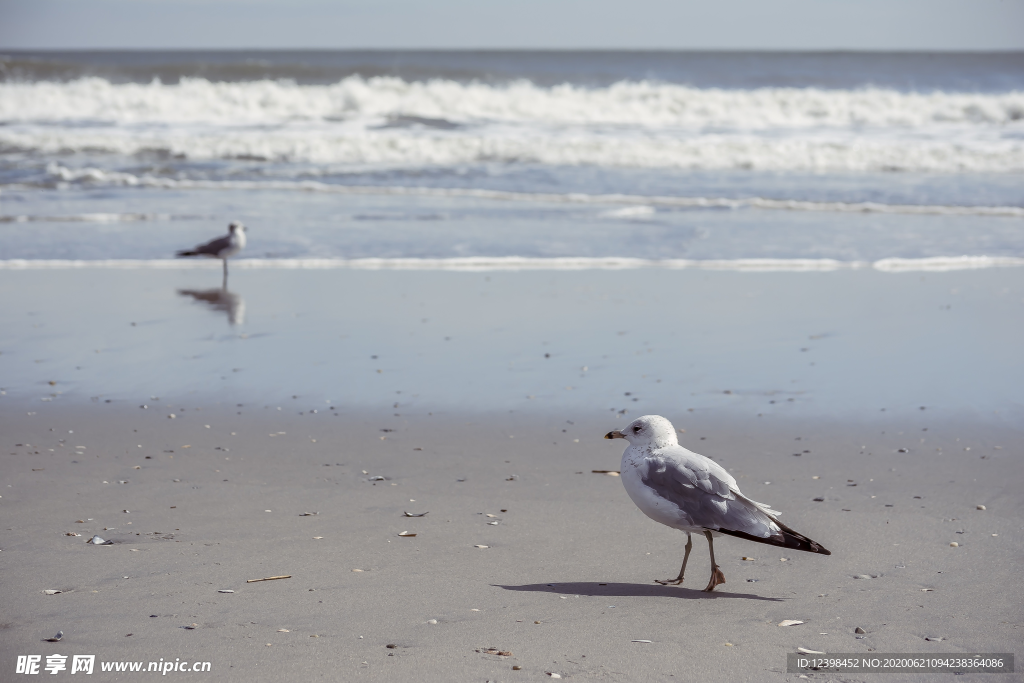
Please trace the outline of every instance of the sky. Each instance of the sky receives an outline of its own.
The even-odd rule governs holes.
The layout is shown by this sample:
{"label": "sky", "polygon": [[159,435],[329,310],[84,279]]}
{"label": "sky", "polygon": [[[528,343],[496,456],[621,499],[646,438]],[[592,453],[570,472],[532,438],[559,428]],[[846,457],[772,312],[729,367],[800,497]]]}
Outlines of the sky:
{"label": "sky", "polygon": [[931,50],[1024,50],[1024,0],[124,0],[0,0],[0,49],[114,49],[118,48],[185,49],[247,48],[278,49],[434,48],[439,49],[497,48],[524,49]]}

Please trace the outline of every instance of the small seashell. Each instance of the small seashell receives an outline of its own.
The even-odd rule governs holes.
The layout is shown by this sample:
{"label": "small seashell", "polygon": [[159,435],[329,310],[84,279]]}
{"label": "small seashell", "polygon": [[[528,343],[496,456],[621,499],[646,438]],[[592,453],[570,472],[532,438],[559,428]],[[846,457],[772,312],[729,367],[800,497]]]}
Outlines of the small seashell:
{"label": "small seashell", "polygon": [[375,475],[377,476],[372,476],[367,479],[367,481],[381,481],[385,480],[385,477],[381,475]]}
{"label": "small seashell", "polygon": [[560,674],[552,672],[546,672],[549,677],[558,679],[562,678]]}
{"label": "small seashell", "polygon": [[356,568],[351,570],[353,572],[358,573],[365,572],[363,571],[365,570]]}
{"label": "small seashell", "polygon": [[788,558],[780,558],[780,562],[787,562],[788,560]]}
{"label": "small seashell", "polygon": [[234,593],[235,591],[231,589],[219,589],[218,592],[221,593]]}
{"label": "small seashell", "polygon": [[746,556],[744,556],[740,558],[742,559],[740,560],[747,561],[754,561],[757,559],[755,558],[750,557]]}
{"label": "small seashell", "polygon": [[514,665],[513,667],[512,665],[512,670],[517,670],[515,671],[521,670],[522,667],[518,665]]}
{"label": "small seashell", "polygon": [[977,510],[984,511],[987,509],[985,505],[977,505],[976,508]]}
{"label": "small seashell", "polygon": [[637,640],[633,640],[630,642],[637,643],[650,643],[654,642],[650,640],[639,639]]}
{"label": "small seashell", "polygon": [[869,579],[873,578],[869,575],[863,574],[859,575],[856,575],[852,578],[857,579]]}
{"label": "small seashell", "polygon": [[959,543],[955,542],[952,542],[948,545],[951,547],[959,547]]}
{"label": "small seashell", "polygon": [[426,623],[431,625],[435,625],[438,623],[437,619],[428,619]]}
{"label": "small seashell", "polygon": [[863,628],[859,627],[856,627],[854,631],[855,634],[865,634],[866,632]]}
{"label": "small seashell", "polygon": [[53,595],[62,593],[64,591],[53,589],[47,589],[42,591],[43,594],[49,595]]}
{"label": "small seashell", "polygon": [[48,642],[60,642],[63,636],[63,631],[59,631],[51,638],[44,639]]}
{"label": "small seashell", "polygon": [[492,521],[487,523],[489,524],[487,525],[497,525],[500,523],[497,521]]}
{"label": "small seashell", "polygon": [[734,647],[734,643],[733,645],[731,642],[727,642],[723,645],[730,647]]}
{"label": "small seashell", "polygon": [[112,541],[104,539],[97,535],[95,535],[85,543],[90,543],[96,545],[112,545],[113,543]]}
{"label": "small seashell", "polygon": [[803,647],[798,647],[797,650],[799,653],[808,654],[827,654],[824,652],[811,650]]}
{"label": "small seashell", "polygon": [[418,535],[415,533],[411,533],[407,531],[404,531],[400,533],[399,532],[398,536],[403,537],[414,537]]}
{"label": "small seashell", "polygon": [[495,518],[498,516],[493,514],[487,513],[485,516],[489,518]]}
{"label": "small seashell", "polygon": [[777,624],[781,627],[803,624],[804,622],[800,620],[791,620],[787,619],[782,621]]}
{"label": "small seashell", "polygon": [[321,536],[315,536],[317,537],[312,537],[313,540],[319,540],[325,538]]}
{"label": "small seashell", "polygon": [[277,632],[288,633],[291,631],[287,629],[278,629]]}
{"label": "small seashell", "polygon": [[920,590],[923,592],[933,592],[934,590],[935,589],[928,588],[924,588]]}
{"label": "small seashell", "polygon": [[930,636],[932,637],[925,637],[926,642],[927,641],[936,642],[945,640],[944,639],[943,637]]}
{"label": "small seashell", "polygon": [[65,536],[77,537],[82,535],[80,533],[72,532],[66,532]]}
{"label": "small seashell", "polygon": [[489,546],[485,545],[478,545],[480,544],[476,545],[473,547],[484,549],[489,548]]}
{"label": "small seashell", "polygon": [[423,517],[428,514],[428,512],[420,513],[413,513],[405,512],[402,514],[406,517],[409,517],[414,518]]}

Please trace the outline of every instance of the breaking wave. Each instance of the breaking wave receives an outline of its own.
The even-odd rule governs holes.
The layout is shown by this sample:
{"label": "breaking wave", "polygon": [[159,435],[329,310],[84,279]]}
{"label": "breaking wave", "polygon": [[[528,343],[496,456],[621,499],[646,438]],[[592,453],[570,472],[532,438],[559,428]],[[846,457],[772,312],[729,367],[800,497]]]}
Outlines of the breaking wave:
{"label": "breaking wave", "polygon": [[641,81],[625,81],[601,88],[566,84],[546,88],[524,80],[502,85],[446,80],[406,81],[399,78],[350,76],[332,85],[300,85],[284,81],[216,82],[187,77],[178,83],[117,84],[95,77],[65,82],[0,82],[0,150],[58,154],[82,152],[128,155],[157,152],[190,160],[230,159],[384,167],[503,163],[649,168],[849,171],[1024,172],[1024,93],[911,93],[882,89],[833,90],[809,88],[714,89]]}

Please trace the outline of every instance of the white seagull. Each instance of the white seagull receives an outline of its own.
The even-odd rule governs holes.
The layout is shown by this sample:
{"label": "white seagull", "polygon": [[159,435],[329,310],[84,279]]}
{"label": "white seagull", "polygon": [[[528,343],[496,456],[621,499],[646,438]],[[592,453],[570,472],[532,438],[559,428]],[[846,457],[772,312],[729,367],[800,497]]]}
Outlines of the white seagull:
{"label": "white seagull", "polygon": [[182,250],[175,253],[178,258],[185,257],[202,256],[221,259],[223,264],[223,270],[225,283],[227,278],[227,259],[241,251],[246,245],[246,227],[239,222],[231,222],[228,227],[228,234],[198,246],[190,250]]}
{"label": "white seagull", "polygon": [[768,505],[751,500],[742,494],[734,477],[716,462],[679,445],[675,430],[669,420],[656,415],[638,417],[622,431],[612,431],[605,435],[606,439],[624,438],[629,442],[621,460],[621,479],[630,499],[651,519],[687,533],[683,563],[678,576],[672,580],[655,580],[662,585],[678,585],[683,582],[686,565],[692,546],[691,532],[702,532],[708,540],[712,567],[711,579],[704,590],[710,592],[726,580],[715,560],[712,539],[714,535],[725,534],[757,542],[826,555],[832,554],[819,544],[783,525],[777,518],[780,514]]}

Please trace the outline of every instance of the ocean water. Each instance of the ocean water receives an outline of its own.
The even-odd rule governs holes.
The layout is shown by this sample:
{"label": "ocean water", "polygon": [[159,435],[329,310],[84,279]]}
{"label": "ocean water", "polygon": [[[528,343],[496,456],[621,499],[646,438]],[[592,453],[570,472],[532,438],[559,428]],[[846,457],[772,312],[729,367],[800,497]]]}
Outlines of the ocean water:
{"label": "ocean water", "polygon": [[220,234],[229,220],[243,220],[251,229],[242,267],[563,268],[697,267],[807,270],[864,267],[929,270],[1020,265],[1024,250],[1024,54],[862,54],[535,52],[158,52],[10,53],[0,57],[0,268],[166,265],[175,250]]}

